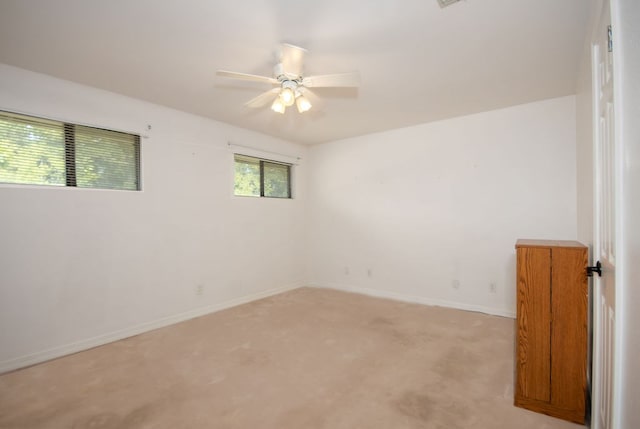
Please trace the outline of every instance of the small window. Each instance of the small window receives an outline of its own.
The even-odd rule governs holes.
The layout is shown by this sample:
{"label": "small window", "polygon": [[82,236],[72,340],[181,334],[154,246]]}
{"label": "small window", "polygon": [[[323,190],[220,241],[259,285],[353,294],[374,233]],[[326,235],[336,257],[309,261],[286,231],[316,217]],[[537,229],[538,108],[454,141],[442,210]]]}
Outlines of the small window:
{"label": "small window", "polygon": [[235,171],[234,194],[238,196],[273,197],[274,198],[291,198],[291,165],[237,154],[234,156],[235,162]]}
{"label": "small window", "polygon": [[140,190],[140,137],[136,135],[50,120],[0,111],[0,183],[26,184],[126,190]]}

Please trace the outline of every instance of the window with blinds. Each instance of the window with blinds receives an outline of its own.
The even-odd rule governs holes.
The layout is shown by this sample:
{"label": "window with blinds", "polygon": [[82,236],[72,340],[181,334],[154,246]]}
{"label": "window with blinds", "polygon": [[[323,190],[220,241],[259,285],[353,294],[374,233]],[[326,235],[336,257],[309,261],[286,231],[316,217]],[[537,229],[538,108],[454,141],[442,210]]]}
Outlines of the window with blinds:
{"label": "window with blinds", "polygon": [[234,194],[238,196],[270,197],[273,198],[291,198],[291,165],[268,160],[236,154],[234,156],[235,168]]}
{"label": "window with blinds", "polygon": [[140,190],[140,137],[136,135],[50,120],[7,112],[0,111],[0,183],[25,184],[125,190]]}

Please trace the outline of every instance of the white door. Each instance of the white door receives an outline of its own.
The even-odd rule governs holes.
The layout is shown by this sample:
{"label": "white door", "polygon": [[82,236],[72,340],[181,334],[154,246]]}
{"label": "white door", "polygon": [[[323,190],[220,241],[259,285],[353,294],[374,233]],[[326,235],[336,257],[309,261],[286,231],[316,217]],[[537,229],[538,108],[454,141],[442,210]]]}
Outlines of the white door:
{"label": "white door", "polygon": [[616,305],[615,269],[616,259],[615,248],[616,228],[615,202],[616,192],[616,154],[613,99],[613,72],[609,0],[603,1],[603,8],[593,46],[593,65],[594,131],[595,146],[594,157],[595,179],[594,188],[594,247],[593,262],[599,261],[602,265],[602,276],[594,275],[593,291],[594,297],[593,302],[594,326],[592,412],[592,427],[596,429],[611,429],[615,427],[614,405],[614,358]]}

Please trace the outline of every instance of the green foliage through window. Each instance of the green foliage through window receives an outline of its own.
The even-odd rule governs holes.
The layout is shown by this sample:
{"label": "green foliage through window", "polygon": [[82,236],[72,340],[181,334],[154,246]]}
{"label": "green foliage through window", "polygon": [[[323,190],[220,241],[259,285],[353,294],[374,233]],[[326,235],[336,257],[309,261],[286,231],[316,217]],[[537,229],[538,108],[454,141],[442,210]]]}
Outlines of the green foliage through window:
{"label": "green foliage through window", "polygon": [[139,190],[140,139],[137,135],[54,121],[23,115],[0,111],[0,183],[9,183],[131,190]]}
{"label": "green foliage through window", "polygon": [[235,154],[235,171],[234,194],[240,196],[272,197],[275,198],[291,198],[291,165]]}

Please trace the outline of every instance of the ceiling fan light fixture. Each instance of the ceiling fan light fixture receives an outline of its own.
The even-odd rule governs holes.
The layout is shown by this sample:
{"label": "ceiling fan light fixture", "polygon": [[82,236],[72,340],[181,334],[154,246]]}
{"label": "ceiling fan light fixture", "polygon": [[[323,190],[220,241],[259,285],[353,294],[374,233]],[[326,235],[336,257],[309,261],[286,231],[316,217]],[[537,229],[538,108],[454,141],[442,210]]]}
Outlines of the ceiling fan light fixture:
{"label": "ceiling fan light fixture", "polygon": [[287,87],[286,87],[281,90],[279,98],[285,106],[288,107],[293,105],[295,101],[295,95],[292,89]]}
{"label": "ceiling fan light fixture", "polygon": [[307,98],[301,95],[297,97],[296,101],[296,105],[299,112],[299,113],[303,113],[309,110],[312,106],[312,105]]}
{"label": "ceiling fan light fixture", "polygon": [[272,104],[271,108],[274,112],[282,114],[284,114],[286,107],[284,103],[282,101],[280,97],[277,97]]}
{"label": "ceiling fan light fixture", "polygon": [[[278,63],[274,66],[273,77],[263,76],[217,69],[216,75],[221,77],[273,84],[271,89],[267,90],[245,103],[245,107],[258,108],[268,105],[271,101],[271,110],[284,115],[286,108],[296,104],[297,110],[301,113],[308,111],[313,107],[309,99],[305,95],[315,98],[311,88],[357,88],[360,84],[360,77],[359,72],[339,73],[307,76],[303,76],[303,61],[306,50],[296,46],[282,43]],[[461,1],[459,0],[438,0],[442,1]]]}

